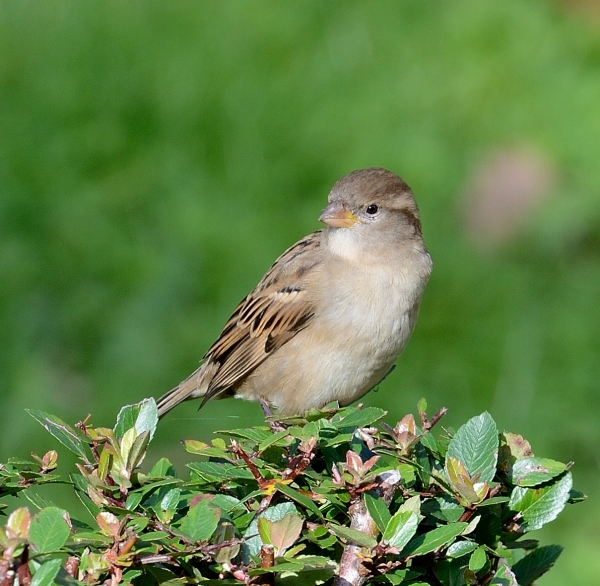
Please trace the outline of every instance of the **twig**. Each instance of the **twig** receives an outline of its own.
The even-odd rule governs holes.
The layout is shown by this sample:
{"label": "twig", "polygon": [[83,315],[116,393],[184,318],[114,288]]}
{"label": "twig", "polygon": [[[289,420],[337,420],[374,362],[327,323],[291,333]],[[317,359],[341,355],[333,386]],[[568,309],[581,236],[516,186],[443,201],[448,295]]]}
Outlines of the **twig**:
{"label": "twig", "polygon": [[18,566],[17,571],[17,575],[20,586],[30,586],[32,580],[32,576],[28,564],[28,548],[27,543],[24,547],[23,552],[21,556],[19,568]]}
{"label": "twig", "polygon": [[4,570],[4,568],[0,568],[0,586],[13,586],[15,577],[15,572],[12,568]]}
{"label": "twig", "polygon": [[79,558],[73,556],[67,557],[64,567],[65,571],[72,577],[77,578],[80,562]]}
{"label": "twig", "polygon": [[[344,548],[340,561],[338,573],[334,581],[334,586],[360,586],[366,582],[370,572],[362,562],[369,557],[369,550],[356,544],[349,542]],[[379,529],[367,510],[363,497],[356,494],[349,509],[351,521],[350,527],[375,538],[379,535]],[[378,478],[378,483],[375,492],[382,498],[386,505],[389,505],[393,498],[397,487],[400,482],[400,475],[397,470],[382,473]]]}
{"label": "twig", "polygon": [[[270,544],[264,544],[261,548],[260,552],[261,566],[262,569],[267,569],[272,568],[275,564],[274,546]],[[271,572],[267,573],[261,574],[252,578],[250,582],[251,586],[274,586],[275,582],[275,574]]]}
{"label": "twig", "polygon": [[274,546],[271,544],[263,544],[260,551],[261,564],[261,568],[266,569],[273,567],[275,563]]}
{"label": "twig", "polygon": [[175,560],[172,555],[164,554],[156,554],[158,555],[153,555],[137,559],[136,564],[142,565],[164,563],[173,563]]}
{"label": "twig", "polygon": [[210,553],[226,547],[232,547],[237,545],[241,545],[244,542],[243,539],[236,538],[218,543],[205,546],[200,549],[204,553]]}
{"label": "twig", "polygon": [[431,419],[428,419],[425,412],[418,412],[421,420],[423,430],[427,432],[431,430],[447,412],[449,410],[445,407],[441,407],[438,411]]}
{"label": "twig", "polygon": [[282,475],[282,480],[294,480],[303,473],[310,464],[315,455],[314,451],[317,441],[316,437],[311,437],[310,439],[302,443],[299,448],[300,454],[296,456],[290,461],[288,466]]}
{"label": "twig", "polygon": [[231,450],[237,457],[242,459],[248,467],[258,484],[261,489],[264,486],[265,480],[256,466],[245,452],[237,441],[231,439]]}
{"label": "twig", "polygon": [[428,425],[427,429],[430,430],[436,425],[443,416],[445,416],[448,410],[446,407],[441,407],[438,411],[431,419],[428,424]]}

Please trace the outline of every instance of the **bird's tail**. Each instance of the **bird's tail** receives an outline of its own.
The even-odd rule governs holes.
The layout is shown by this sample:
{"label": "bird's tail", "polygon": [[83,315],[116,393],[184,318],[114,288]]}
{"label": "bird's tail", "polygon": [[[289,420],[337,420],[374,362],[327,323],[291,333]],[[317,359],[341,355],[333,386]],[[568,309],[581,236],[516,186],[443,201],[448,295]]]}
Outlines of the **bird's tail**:
{"label": "bird's tail", "polygon": [[157,400],[157,404],[159,417],[163,417],[168,412],[180,403],[187,400],[203,397],[206,393],[209,385],[218,365],[208,361],[203,364],[187,378]]}

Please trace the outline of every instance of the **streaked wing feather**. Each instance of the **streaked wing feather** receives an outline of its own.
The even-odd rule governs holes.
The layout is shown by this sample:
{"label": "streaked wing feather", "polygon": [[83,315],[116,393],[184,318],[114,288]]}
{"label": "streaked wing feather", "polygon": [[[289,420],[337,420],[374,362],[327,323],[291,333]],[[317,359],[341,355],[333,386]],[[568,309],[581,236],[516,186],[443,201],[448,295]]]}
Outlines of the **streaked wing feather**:
{"label": "streaked wing feather", "polygon": [[306,326],[314,314],[312,297],[305,287],[306,275],[321,263],[320,244],[320,231],[305,237],[281,255],[266,274],[254,291],[239,304],[217,340],[204,355],[220,365],[210,383],[203,402],[225,392],[239,383],[270,355]]}

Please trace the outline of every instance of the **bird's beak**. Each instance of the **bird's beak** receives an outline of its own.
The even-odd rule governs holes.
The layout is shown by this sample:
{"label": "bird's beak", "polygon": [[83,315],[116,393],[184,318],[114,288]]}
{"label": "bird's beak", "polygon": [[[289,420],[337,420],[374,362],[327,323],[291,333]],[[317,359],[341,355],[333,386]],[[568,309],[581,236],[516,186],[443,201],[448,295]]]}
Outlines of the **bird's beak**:
{"label": "bird's beak", "polygon": [[338,228],[350,228],[358,221],[358,217],[349,210],[339,201],[332,202],[324,209],[319,218],[320,221],[330,226]]}

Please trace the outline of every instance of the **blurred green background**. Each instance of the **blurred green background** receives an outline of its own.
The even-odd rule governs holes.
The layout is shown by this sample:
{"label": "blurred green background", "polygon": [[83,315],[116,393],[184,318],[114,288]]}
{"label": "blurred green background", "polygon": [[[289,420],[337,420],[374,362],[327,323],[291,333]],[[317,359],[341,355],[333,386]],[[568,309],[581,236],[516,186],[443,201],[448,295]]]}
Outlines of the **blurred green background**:
{"label": "blurred green background", "polygon": [[[330,186],[345,173],[365,166],[385,166],[402,175],[416,193],[434,266],[417,329],[395,372],[365,402],[388,409],[391,421],[414,409],[418,399],[425,395],[432,411],[445,404],[450,410],[445,425],[455,426],[488,409],[501,427],[525,435],[537,454],[575,463],[575,486],[592,497],[538,534],[544,543],[558,542],[567,548],[553,571],[541,581],[547,585],[600,583],[599,395],[600,363],[600,15],[597,2],[460,0],[451,3],[378,1],[74,2],[12,0],[0,4],[0,461],[58,447],[23,409],[45,409],[72,423],[91,413],[96,424],[111,425],[121,404],[160,395],[192,371],[234,307],[286,247],[315,228]],[[257,424],[263,419],[258,405],[228,401],[180,407],[161,423],[151,456],[168,455],[182,467],[185,457],[178,438],[207,438],[213,430]]]}

